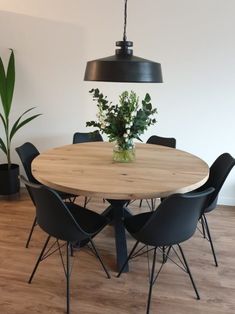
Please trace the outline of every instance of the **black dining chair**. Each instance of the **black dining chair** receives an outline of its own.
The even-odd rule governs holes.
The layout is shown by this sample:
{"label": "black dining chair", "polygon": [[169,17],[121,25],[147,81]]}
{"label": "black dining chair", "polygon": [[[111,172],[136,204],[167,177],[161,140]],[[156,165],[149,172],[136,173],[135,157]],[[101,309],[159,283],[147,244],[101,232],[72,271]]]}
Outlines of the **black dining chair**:
{"label": "black dining chair", "polygon": [[96,131],[90,132],[78,132],[74,133],[73,138],[73,144],[89,142],[92,142],[103,141],[103,139],[101,135],[97,129]]}
{"label": "black dining chair", "polygon": [[235,159],[228,153],[223,153],[214,161],[210,168],[208,180],[204,184],[195,191],[201,191],[210,187],[212,187],[215,189],[209,198],[207,203],[200,218],[201,226],[202,224],[202,232],[204,237],[209,241],[211,248],[215,264],[215,266],[219,266],[215,252],[214,246],[209,228],[209,225],[207,220],[206,215],[207,214],[216,208],[218,199],[219,193],[227,177],[235,164]]}
{"label": "black dining chair", "polygon": [[[33,175],[32,173],[31,166],[33,160],[40,154],[38,150],[32,143],[28,142],[27,142],[22,145],[16,148],[16,151],[21,161],[27,177],[30,182],[33,183],[40,184]],[[77,196],[71,194],[58,191],[58,193],[62,199],[67,200],[74,202]],[[26,244],[26,248],[28,248],[34,229],[37,223],[37,217],[35,216]],[[34,203],[34,201],[31,194],[29,193],[30,196],[33,203]]]}
{"label": "black dining chair", "polygon": [[152,135],[146,142],[148,144],[153,144],[160,145],[173,148],[176,148],[176,139],[172,137],[161,137],[156,135]]}
{"label": "black dining chair", "polygon": [[[66,278],[67,314],[70,314],[70,286],[71,264],[72,247],[75,243],[78,250],[78,244],[89,243],[92,251],[99,261],[108,278],[110,278],[109,273],[104,264],[98,252],[94,243],[93,238],[107,225],[108,221],[104,216],[71,202],[64,202],[56,191],[52,190],[45,186],[31,183],[22,176],[21,175],[21,180],[26,186],[33,197],[35,203],[37,220],[38,224],[43,231],[47,233],[47,238],[35,265],[28,282],[31,283],[38,267],[40,263],[55,252],[59,252]],[[62,253],[62,249],[65,245],[66,249],[66,257],[64,258]],[[55,238],[53,243],[48,249],[48,245],[51,238]]]}
{"label": "black dining chair", "polygon": [[[171,260],[177,265],[186,272],[187,272],[189,276],[198,300],[200,297],[195,284],[182,248],[181,243],[192,237],[195,231],[205,203],[214,190],[213,188],[209,188],[208,190],[204,191],[186,194],[174,194],[164,199],[160,204],[156,211],[142,213],[131,217],[127,217],[124,221],[125,226],[128,232],[133,236],[136,241],[126,261],[123,265],[117,277],[119,277],[130,259],[153,251],[153,256],[152,267],[150,271],[149,290],[146,313],[150,313],[150,307],[152,291],[152,288],[163,266],[169,258]],[[165,257],[158,271],[155,271],[156,258],[157,250],[161,252]],[[180,265],[175,262],[169,254],[170,250],[174,251],[180,263]],[[142,249],[137,249],[138,243],[143,244]],[[179,254],[176,250],[174,246],[178,246]],[[162,249],[164,247],[164,252]]]}
{"label": "black dining chair", "polygon": [[[176,139],[172,137],[162,137],[155,135],[151,135],[146,142],[148,144],[152,144],[159,145],[172,148],[176,148]],[[150,203],[148,199],[146,199],[146,201],[150,210],[154,210],[156,206],[156,199],[150,199]],[[142,201],[144,200],[140,200],[139,207],[143,206],[142,205]]]}

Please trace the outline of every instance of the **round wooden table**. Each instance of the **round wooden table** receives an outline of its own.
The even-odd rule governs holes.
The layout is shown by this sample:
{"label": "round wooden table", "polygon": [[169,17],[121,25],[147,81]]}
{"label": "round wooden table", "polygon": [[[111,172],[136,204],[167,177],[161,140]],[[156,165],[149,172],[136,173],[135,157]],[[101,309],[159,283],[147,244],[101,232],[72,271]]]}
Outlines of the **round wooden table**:
{"label": "round wooden table", "polygon": [[91,197],[96,196],[103,198],[108,199],[111,204],[104,214],[112,216],[115,229],[115,233],[117,257],[117,268],[120,269],[127,255],[126,240],[124,227],[122,222],[123,216],[126,212],[124,206],[127,200],[164,197],[177,192],[184,193],[195,189],[202,185],[207,179],[209,174],[209,169],[207,164],[199,158],[186,152],[179,150],[162,146],[147,144],[136,144],[136,161],[131,163],[117,163],[112,160],[112,154],[113,144],[105,142],[94,142],[90,143],[74,144],[48,150],[35,158],[32,164],[32,170],[33,174],[38,181],[54,189],[73,194]]}

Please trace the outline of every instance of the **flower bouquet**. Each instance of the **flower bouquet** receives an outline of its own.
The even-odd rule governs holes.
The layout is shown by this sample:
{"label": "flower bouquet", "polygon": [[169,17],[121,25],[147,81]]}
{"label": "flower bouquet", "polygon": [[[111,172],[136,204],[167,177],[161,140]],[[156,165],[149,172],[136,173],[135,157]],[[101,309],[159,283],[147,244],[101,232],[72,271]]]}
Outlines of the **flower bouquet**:
{"label": "flower bouquet", "polygon": [[93,100],[97,102],[98,111],[97,116],[98,121],[90,121],[86,123],[86,126],[92,126],[97,127],[100,131],[108,136],[110,142],[116,142],[114,149],[113,156],[114,161],[123,162],[135,161],[135,148],[133,140],[137,139],[141,140],[140,137],[149,126],[155,124],[156,120],[153,116],[157,113],[157,109],[152,107],[150,95],[147,93],[140,105],[139,98],[134,91],[131,92],[125,91],[119,96],[119,103],[114,105],[113,103],[107,100],[107,96],[105,96],[97,89],[93,89],[89,92],[93,94]]}

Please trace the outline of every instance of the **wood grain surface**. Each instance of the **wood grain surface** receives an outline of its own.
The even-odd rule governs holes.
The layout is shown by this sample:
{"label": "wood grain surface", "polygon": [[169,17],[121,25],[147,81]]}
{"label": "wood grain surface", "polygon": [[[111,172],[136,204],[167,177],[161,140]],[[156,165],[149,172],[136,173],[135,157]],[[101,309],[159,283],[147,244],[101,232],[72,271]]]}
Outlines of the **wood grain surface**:
{"label": "wood grain surface", "polygon": [[176,192],[188,192],[198,187],[204,183],[208,177],[208,165],[201,159],[193,155],[183,151],[162,146],[146,144],[136,144],[136,158],[135,162],[129,163],[117,163],[112,160],[112,154],[113,144],[105,142],[95,142],[91,143],[75,144],[51,149],[39,155],[32,163],[32,171],[37,180],[48,186],[62,191],[85,196],[98,196],[103,198],[118,199],[138,199],[159,197],[163,197]]}

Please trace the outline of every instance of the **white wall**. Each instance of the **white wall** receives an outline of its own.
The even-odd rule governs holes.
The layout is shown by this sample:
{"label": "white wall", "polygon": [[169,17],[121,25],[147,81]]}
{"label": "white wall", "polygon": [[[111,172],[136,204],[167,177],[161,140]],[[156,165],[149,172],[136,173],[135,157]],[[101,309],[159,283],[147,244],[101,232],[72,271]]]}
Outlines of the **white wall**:
{"label": "white wall", "polygon": [[[132,84],[84,82],[83,77],[86,61],[114,54],[114,41],[122,39],[123,27],[123,7],[124,1],[96,0],[0,0],[0,54],[6,62],[9,54],[7,48],[14,48],[16,60],[16,87],[12,115],[12,120],[30,106],[37,106],[36,111],[44,114],[23,129],[13,141],[13,148],[27,141],[32,141],[42,151],[47,148],[71,143],[73,133],[77,130],[86,131],[85,122],[95,117],[96,108],[88,92],[92,87],[98,87],[114,101],[122,90],[132,89],[142,96],[148,91],[159,112],[158,123],[146,132],[142,140],[146,140],[153,133],[165,136],[173,136],[177,138],[177,147],[202,157],[210,165],[220,153],[227,151],[235,156],[235,142],[233,138],[235,131],[235,96],[234,92],[235,80],[235,44],[234,37],[235,21],[234,16],[235,0],[145,0],[128,0],[128,24],[127,31],[128,39],[134,41],[134,55],[161,62],[164,78],[164,84]],[[220,195],[220,203],[235,205],[235,169],[230,175]],[[12,160],[20,162],[15,153]],[[1,153],[0,162],[4,161]]]}

